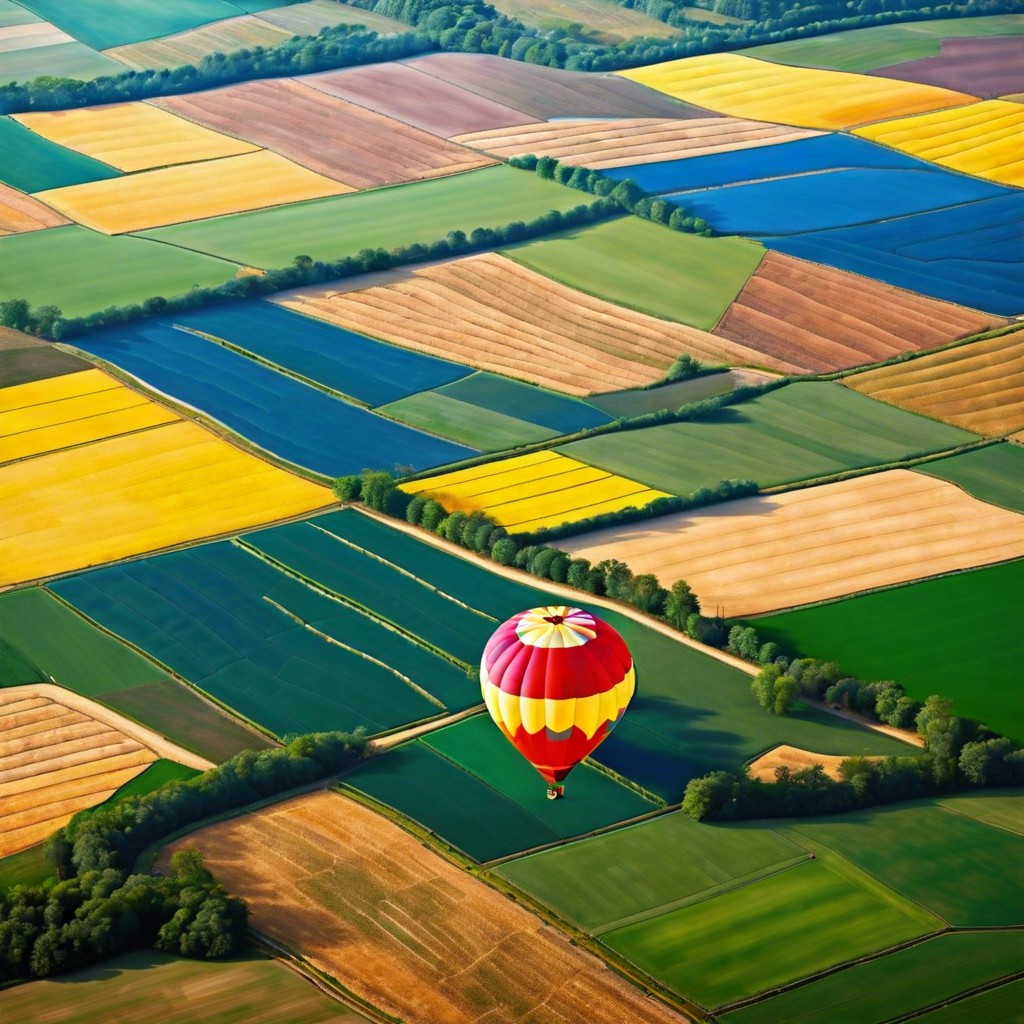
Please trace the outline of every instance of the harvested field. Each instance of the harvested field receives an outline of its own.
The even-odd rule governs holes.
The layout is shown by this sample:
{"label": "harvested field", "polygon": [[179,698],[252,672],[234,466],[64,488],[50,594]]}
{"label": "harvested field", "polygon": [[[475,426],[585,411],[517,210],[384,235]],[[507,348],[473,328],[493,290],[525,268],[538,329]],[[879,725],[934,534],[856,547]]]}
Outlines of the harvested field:
{"label": "harvested field", "polygon": [[475,132],[456,136],[453,141],[504,159],[516,155],[529,154],[554,156],[563,163],[601,169],[751,149],[815,136],[810,130],[727,117],[714,117],[685,120],[644,119],[596,121],[560,121]]}
{"label": "harvested field", "polygon": [[730,115],[823,129],[842,129],[888,118],[919,113],[971,102],[974,96],[938,88],[839,72],[784,66],[736,54],[713,54],[682,59],[617,73],[626,78],[678,98]]}
{"label": "harvested field", "polygon": [[[828,777],[838,781],[841,777],[840,767],[846,757],[834,755],[818,754],[788,745],[781,744],[752,761],[747,766],[751,777],[770,783],[776,781],[776,768],[784,767],[794,772],[820,765]],[[879,760],[876,756],[867,760]]]}
{"label": "harvested field", "polygon": [[361,25],[382,35],[409,31],[408,24],[367,10],[330,0],[310,0],[305,2],[274,6],[273,2],[260,5],[259,16],[262,21],[283,28],[290,35],[316,35],[322,27],[346,24]]}
{"label": "harvested field", "polygon": [[314,173],[274,153],[259,151],[238,156],[142,172],[111,180],[67,187],[39,193],[37,197],[84,225],[109,234],[123,233],[340,194],[353,191],[351,187]]}
{"label": "harvested field", "polygon": [[299,78],[303,84],[352,102],[445,139],[463,133],[538,122],[537,118],[494,100],[486,98],[418,70],[414,64],[389,62],[321,73]]}
{"label": "harvested field", "polygon": [[678,513],[639,523],[607,528],[558,542],[560,546],[595,563],[607,557],[620,557],[638,573],[654,572],[667,587],[677,579],[687,579],[706,606],[723,608],[725,617],[745,616],[814,602],[940,574],[1024,556],[1024,516],[978,501],[954,485],[906,470],[894,470],[792,492],[742,499],[691,513]]}
{"label": "harvested field", "polygon": [[449,511],[484,511],[512,533],[523,533],[633,506],[639,507],[666,495],[633,480],[620,477],[550,451],[542,451],[451,473],[419,479],[400,485],[407,493],[424,495],[436,499]]}
{"label": "harvested field", "polygon": [[1019,331],[979,341],[855,375],[843,381],[850,387],[873,398],[950,423],[983,435],[1000,436],[1024,426],[1024,331]]}
{"label": "harvested field", "polygon": [[653,17],[642,14],[628,7],[623,7],[610,0],[497,0],[495,6],[502,13],[545,31],[565,27],[572,24],[583,24],[581,35],[585,39],[611,45],[638,37],[668,38],[679,35],[679,30]]}
{"label": "harvested field", "polygon": [[957,171],[1014,186],[1024,186],[1024,158],[1021,154],[1019,142],[1024,123],[1024,105],[1003,100],[989,100],[911,117],[899,118],[859,129],[858,135]]}
{"label": "harvested field", "polygon": [[27,232],[67,224],[67,220],[58,213],[32,197],[0,183],[0,236]]}
{"label": "harvested field", "polygon": [[615,76],[562,70],[482,54],[438,53],[412,59],[406,63],[410,67],[498,103],[504,104],[543,120],[560,117],[688,118],[709,116],[709,111],[668,97]]}
{"label": "harvested field", "polygon": [[513,902],[432,853],[397,826],[337,794],[319,792],[192,833],[182,844],[197,844],[211,870],[226,887],[249,902],[253,926],[295,949],[358,995],[410,1024],[458,1024],[478,1021],[541,1024],[586,1019],[594,1024],[679,1020],[673,1012],[645,996]]}
{"label": "harvested field", "polygon": [[[0,501],[5,509],[6,536],[0,541],[0,586],[62,573],[315,510],[332,503],[329,490],[293,476],[241,450],[190,422],[178,421],[152,429],[30,459],[0,468]],[[66,485],[69,479],[80,482],[73,490]]]}
{"label": "harvested field", "polygon": [[144,102],[128,102],[67,110],[39,112],[15,115],[14,119],[43,138],[127,172],[131,172],[232,156],[255,151],[257,147],[213,131]]}
{"label": "harvested field", "polygon": [[391,273],[387,282],[371,288],[359,288],[360,281],[293,290],[274,299],[287,307],[393,343],[575,395],[620,390],[645,385],[660,379],[677,357],[685,352],[706,363],[767,363],[785,372],[798,364],[767,359],[752,346],[721,341],[703,331],[636,312],[568,287],[497,254],[488,253]]}
{"label": "harvested field", "polygon": [[715,328],[713,333],[809,372],[827,372],[885,360],[904,352],[926,349],[1000,325],[1000,319],[873,280],[801,260],[776,252],[769,252]]}
{"label": "harvested field", "polygon": [[168,409],[131,390],[100,369],[90,369],[0,389],[0,464],[53,452],[177,421],[179,417]]}
{"label": "harvested field", "polygon": [[265,146],[305,167],[356,188],[368,188],[452,174],[491,164],[492,160],[387,117],[292,80],[270,79],[158,100],[160,106],[217,129]]}
{"label": "harvested field", "polygon": [[112,48],[105,51],[105,55],[135,69],[153,69],[172,68],[188,64],[197,65],[205,57],[218,52],[225,53],[256,46],[273,47],[288,39],[293,34],[254,15],[240,15],[181,33]]}
{"label": "harvested field", "polygon": [[117,730],[46,697],[28,694],[20,686],[17,691],[0,690],[0,829],[0,857],[15,853],[44,840],[78,811],[102,802],[157,759],[155,755],[140,743]]}
{"label": "harvested field", "polygon": [[1024,37],[1005,37],[954,39],[943,40],[941,56],[934,56],[875,69],[874,74],[889,78],[922,83],[968,92],[981,96],[992,96],[1024,90]]}

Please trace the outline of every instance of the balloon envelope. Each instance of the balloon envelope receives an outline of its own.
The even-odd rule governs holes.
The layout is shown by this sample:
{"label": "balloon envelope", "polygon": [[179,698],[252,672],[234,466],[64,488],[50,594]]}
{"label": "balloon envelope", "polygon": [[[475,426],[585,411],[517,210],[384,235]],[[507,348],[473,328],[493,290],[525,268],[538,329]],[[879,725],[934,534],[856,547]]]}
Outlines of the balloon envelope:
{"label": "balloon envelope", "polygon": [[504,735],[553,787],[562,782],[576,764],[592,752],[619,722],[635,690],[635,672],[631,656],[623,639],[612,627],[585,610],[568,606],[549,606],[522,611],[501,625],[487,643],[481,661],[481,688],[489,713]]}

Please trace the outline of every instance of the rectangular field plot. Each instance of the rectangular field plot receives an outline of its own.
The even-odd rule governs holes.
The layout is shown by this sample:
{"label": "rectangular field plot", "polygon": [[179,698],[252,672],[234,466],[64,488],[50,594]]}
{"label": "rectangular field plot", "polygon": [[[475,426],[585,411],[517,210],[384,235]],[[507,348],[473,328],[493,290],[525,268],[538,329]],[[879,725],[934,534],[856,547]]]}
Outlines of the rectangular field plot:
{"label": "rectangular field plot", "polygon": [[402,485],[405,492],[435,498],[449,511],[484,511],[512,533],[523,533],[633,506],[640,507],[666,495],[634,480],[612,474],[550,451],[542,451],[438,476],[422,478]]}
{"label": "rectangular field plot", "polygon": [[725,891],[806,859],[806,851],[786,838],[764,827],[699,824],[681,812],[671,812],[645,822],[509,862],[495,869],[496,873],[586,931],[597,934],[636,921],[651,918],[671,908],[692,902],[703,894]]}
{"label": "rectangular field plot", "polygon": [[0,389],[0,464],[52,452],[173,422],[179,419],[174,413],[131,390],[101,370],[90,369],[43,380]]}
{"label": "rectangular field plot", "polygon": [[700,486],[711,486],[723,479],[755,479],[762,488],[822,476],[854,468],[884,464],[922,454],[954,448],[975,439],[975,435],[867,399],[833,383],[792,384],[741,404],[722,408],[705,419],[608,434],[568,444],[560,451],[569,456],[636,479],[674,494],[687,495]]}
{"label": "rectangular field plot", "polygon": [[720,608],[724,617],[753,615],[1024,556],[1024,516],[976,500],[955,486],[906,470],[894,470],[782,494],[742,499],[691,513],[678,513],[639,523],[610,527],[560,541],[558,546],[595,564],[606,558],[620,557],[637,573],[654,572],[665,586],[685,578],[707,607]]}
{"label": "rectangular field plot", "polygon": [[51,142],[35,134],[9,117],[0,117],[0,181],[23,192],[34,192],[118,177],[119,173],[115,168]]}
{"label": "rectangular field plot", "polygon": [[980,499],[1024,514],[1024,450],[1018,444],[1002,443],[925,464],[917,468],[919,472],[952,482]]}
{"label": "rectangular field plot", "polygon": [[127,102],[68,110],[39,112],[15,115],[14,119],[41,137],[127,172],[131,172],[183,163],[221,158],[255,151],[258,147],[215,132],[144,102]]}
{"label": "rectangular field plot", "polygon": [[767,246],[811,262],[819,262],[948,301],[1003,316],[1013,316],[1024,310],[1024,262],[1019,261],[1018,242],[1024,219],[1024,195],[1012,194],[948,209],[917,214],[891,221],[810,233],[798,236],[764,237],[760,240]]}
{"label": "rectangular field plot", "polygon": [[896,901],[890,893],[879,893],[866,877],[851,878],[849,871],[834,870],[826,860],[802,861],[798,865],[710,899],[604,934],[603,942],[667,986],[709,1008],[739,999],[940,928],[942,923],[906,901]]}
{"label": "rectangular field plot", "polygon": [[863,394],[982,434],[1002,435],[1024,427],[1024,331],[1019,331],[859,374],[846,379],[846,384]]}
{"label": "rectangular field plot", "polygon": [[[908,694],[921,702],[934,692],[955,699],[955,714],[986,723],[992,730],[1024,743],[1024,693],[1019,685],[1020,665],[1024,656],[1024,637],[1017,631],[1005,632],[992,608],[1012,618],[1024,612],[1024,561],[1004,564],[753,621],[763,639],[777,640],[785,649],[837,660],[845,672],[866,679],[894,679],[906,688]],[[957,629],[951,630],[942,618],[941,608],[957,608]],[[979,651],[985,651],[984,675],[974,675]],[[864,635],[872,638],[870,645],[859,641]]]}
{"label": "rectangular field plot", "polygon": [[[330,502],[330,491],[262,462],[190,422],[177,421],[134,434],[125,435],[7,465],[0,470],[0,499],[5,509],[6,536],[0,542],[0,584],[12,584],[63,573],[323,508]],[[68,487],[67,480],[79,481],[74,489]]]}
{"label": "rectangular field plot", "polygon": [[175,315],[174,324],[217,339],[371,406],[381,405],[420,391],[450,383],[473,372],[469,367],[398,348],[262,301],[254,301]]}
{"label": "rectangular field plot", "polygon": [[261,151],[196,163],[141,172],[105,182],[96,182],[37,193],[37,197],[81,224],[109,234],[117,234],[331,196],[352,191],[350,187],[309,171],[274,153]]}
{"label": "rectangular field plot", "polygon": [[[1024,932],[945,934],[840,972],[720,1017],[727,1024],[877,1024],[953,997],[960,992],[1016,972],[1024,960]],[[962,1008],[971,1002],[955,1004]]]}
{"label": "rectangular field plot", "polygon": [[[98,77],[119,74],[124,70],[124,65],[76,41],[56,42],[49,43],[44,40],[67,38],[62,32],[37,36],[39,45],[23,48],[9,49],[0,53],[0,81],[26,83],[39,76],[43,68],[55,77],[89,81]],[[0,32],[0,52],[2,49],[2,32]]]}
{"label": "rectangular field plot", "polygon": [[784,66],[736,54],[708,54],[620,72],[622,76],[685,101],[695,103],[724,114],[814,128],[841,129],[896,116],[914,114],[971,102],[972,96],[944,89],[839,72]]}
{"label": "rectangular field plot", "polygon": [[213,342],[160,322],[147,322],[134,328],[114,328],[76,339],[83,349],[112,363],[152,387],[208,415],[278,457],[321,474],[333,476],[357,472],[369,466],[392,468],[396,465],[422,468],[454,461],[475,453],[472,448],[456,445],[383,418],[287,376]]}
{"label": "rectangular field plot", "polygon": [[1018,143],[1024,123],[1024,105],[1000,100],[989,100],[983,102],[908,118],[900,118],[858,129],[858,135],[954,170],[1014,186],[1024,186],[1024,163]]}

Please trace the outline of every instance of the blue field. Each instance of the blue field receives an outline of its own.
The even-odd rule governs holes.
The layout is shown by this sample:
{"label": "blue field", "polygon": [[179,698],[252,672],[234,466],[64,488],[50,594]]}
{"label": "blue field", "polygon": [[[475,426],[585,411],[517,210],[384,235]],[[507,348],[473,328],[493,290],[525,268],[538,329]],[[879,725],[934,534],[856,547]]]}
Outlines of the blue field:
{"label": "blue field", "polygon": [[1016,192],[966,206],[925,213],[887,222],[793,236],[759,238],[768,247],[813,262],[818,262],[938,298],[1006,317],[1024,313],[1024,248],[1020,240],[1024,231],[1024,193]]}
{"label": "blue field", "polygon": [[386,344],[263,301],[252,301],[174,316],[174,323],[219,338],[260,357],[371,406],[383,405],[414,393],[450,383],[473,372],[469,367]]}
{"label": "blue field", "polygon": [[378,416],[286,376],[222,346],[166,324],[149,322],[135,327],[116,328],[74,339],[77,347],[110,362],[159,391],[210,416],[267,451],[297,465],[330,476],[358,473],[365,468],[419,470],[466,458],[477,451],[426,434]]}

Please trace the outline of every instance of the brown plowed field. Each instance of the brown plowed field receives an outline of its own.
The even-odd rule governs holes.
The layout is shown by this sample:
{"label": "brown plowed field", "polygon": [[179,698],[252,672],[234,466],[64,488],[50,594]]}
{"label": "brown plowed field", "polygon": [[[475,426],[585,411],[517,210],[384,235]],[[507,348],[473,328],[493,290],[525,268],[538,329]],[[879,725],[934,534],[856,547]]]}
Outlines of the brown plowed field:
{"label": "brown plowed field", "polygon": [[811,130],[725,117],[686,120],[646,119],[569,122],[563,121],[464,134],[456,137],[452,141],[504,158],[527,154],[554,156],[564,163],[592,168],[608,168],[646,162],[661,161],[757,147],[796,140],[820,134]]}
{"label": "brown plowed field", "polygon": [[438,856],[395,824],[336,793],[319,792],[196,831],[164,851],[194,844],[203,852],[206,864],[229,891],[248,901],[253,927],[297,950],[356,994],[409,1024],[565,1024],[587,1020],[588,1024],[678,1022],[680,1017],[644,995],[517,904]]}
{"label": "brown plowed field", "polygon": [[[765,363],[761,353],[723,341],[700,330],[629,310],[562,285],[497,254],[487,253],[394,274],[390,285],[344,291],[333,285],[292,291],[274,299],[282,305],[386,341],[576,395],[619,390],[645,385],[661,378],[675,359],[685,352],[708,363]],[[784,372],[791,368],[776,361],[773,365]]]}
{"label": "brown plowed field", "polygon": [[685,118],[714,116],[713,112],[683,102],[616,76],[561,70],[483,54],[439,53],[410,59],[409,66],[481,96],[540,118],[573,117]]}
{"label": "brown plowed field", "polygon": [[714,333],[813,372],[827,372],[885,360],[903,352],[928,349],[1006,322],[995,317],[926,297],[872,280],[770,251],[715,328]]}
{"label": "brown plowed field", "polygon": [[414,65],[393,62],[326,72],[303,77],[298,81],[329,94],[355,103],[412,126],[445,138],[459,134],[537,122],[537,118],[499,102],[482,97],[419,70]]}
{"label": "brown plowed field", "polygon": [[69,223],[69,221],[53,210],[31,197],[22,193],[15,189],[0,183],[0,236],[22,233]]}
{"label": "brown plowed field", "polygon": [[678,579],[687,579],[706,609],[723,608],[725,617],[748,616],[1024,556],[1024,516],[978,501],[953,484],[906,470],[895,470],[802,490],[733,501],[698,512],[674,514],[636,524],[595,531],[560,541],[559,546],[597,562],[610,556],[622,559],[637,573],[654,572],[666,587]]}
{"label": "brown plowed field", "polygon": [[79,810],[101,803],[157,759],[155,755],[141,744],[108,725],[50,699],[18,688],[17,692],[0,690],[0,856],[7,856],[42,841]]}
{"label": "brown plowed field", "polygon": [[487,165],[493,161],[474,152],[292,80],[274,78],[156,101],[164,108],[221,131],[262,145],[312,170],[358,188],[363,188],[440,176]]}
{"label": "brown plowed field", "polygon": [[[786,767],[795,772],[820,764],[828,777],[838,781],[841,777],[839,767],[846,757],[842,755],[830,755],[818,754],[788,745],[782,744],[765,753],[749,764],[749,773],[751,777],[770,783],[775,781],[775,771],[777,767]],[[869,757],[868,760],[881,760],[877,757]]]}
{"label": "brown plowed field", "polygon": [[872,397],[985,435],[998,436],[1024,426],[1024,331],[1019,331],[924,356],[920,358],[855,375],[844,381],[848,386]]}
{"label": "brown plowed field", "polygon": [[876,69],[871,74],[884,77],[933,85],[969,93],[985,98],[1024,90],[1024,37],[1005,37],[949,39],[943,41],[941,55]]}

